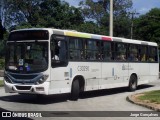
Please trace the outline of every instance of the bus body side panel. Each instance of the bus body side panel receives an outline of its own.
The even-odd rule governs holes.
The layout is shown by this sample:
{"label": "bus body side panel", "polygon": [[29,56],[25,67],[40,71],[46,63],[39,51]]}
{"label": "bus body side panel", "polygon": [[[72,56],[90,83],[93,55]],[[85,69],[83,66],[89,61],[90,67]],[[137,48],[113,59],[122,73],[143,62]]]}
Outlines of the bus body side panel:
{"label": "bus body side panel", "polygon": [[70,77],[71,81],[74,80],[75,77],[79,75],[80,75],[85,79],[84,83],[85,81],[84,87],[86,88],[83,90],[87,91],[94,90],[98,90],[99,88],[99,82],[101,78],[101,63],[99,62],[70,62],[69,65],[70,73]]}
{"label": "bus body side panel", "polygon": [[149,81],[151,82],[159,79],[159,64],[157,63],[150,63],[150,80]]}
{"label": "bus body side panel", "polygon": [[128,63],[118,62],[119,63],[114,62],[110,63],[112,62],[103,62],[102,65],[102,79],[100,83],[100,89],[112,88],[119,87],[127,86],[128,84]]}
{"label": "bus body side panel", "polygon": [[129,76],[133,75],[131,74],[136,74],[137,76],[138,85],[143,84],[149,83],[150,78],[149,63],[135,63],[137,62],[133,63],[135,62],[130,62],[129,65],[130,67],[129,72]]}
{"label": "bus body side panel", "polygon": [[67,67],[54,67],[56,68],[51,68],[51,72],[50,74],[51,78],[50,76],[51,79],[49,91],[49,94],[54,94],[67,93],[71,91],[71,87],[69,77],[69,68]]}
{"label": "bus body side panel", "polygon": [[101,78],[101,63],[93,62],[69,62],[68,66],[67,67],[63,67],[51,68],[51,81],[49,90],[49,94],[55,94],[66,93],[70,93],[71,91],[72,82],[76,76],[80,75],[84,77],[85,81],[85,91],[96,90],[100,89],[99,88],[99,82]]}

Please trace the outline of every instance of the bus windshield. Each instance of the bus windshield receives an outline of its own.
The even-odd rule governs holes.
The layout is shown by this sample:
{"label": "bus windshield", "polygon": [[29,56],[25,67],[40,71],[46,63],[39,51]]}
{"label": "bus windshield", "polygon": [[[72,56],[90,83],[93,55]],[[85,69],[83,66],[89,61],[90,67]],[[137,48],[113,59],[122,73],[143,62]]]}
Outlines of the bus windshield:
{"label": "bus windshield", "polygon": [[7,48],[6,65],[6,70],[18,73],[32,73],[41,72],[47,69],[48,67],[48,42],[24,42],[26,43],[18,42],[12,42],[7,44]]}

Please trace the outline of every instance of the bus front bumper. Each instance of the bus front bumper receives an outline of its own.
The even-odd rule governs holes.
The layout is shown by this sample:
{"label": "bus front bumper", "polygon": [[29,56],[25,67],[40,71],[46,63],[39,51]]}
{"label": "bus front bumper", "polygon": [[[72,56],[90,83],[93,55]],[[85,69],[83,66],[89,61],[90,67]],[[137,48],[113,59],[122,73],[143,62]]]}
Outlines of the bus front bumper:
{"label": "bus front bumper", "polygon": [[5,80],[4,82],[5,92],[8,93],[21,93],[36,94],[41,94],[48,95],[49,82],[44,82],[43,84],[35,85],[29,85],[17,84],[13,84],[7,83]]}

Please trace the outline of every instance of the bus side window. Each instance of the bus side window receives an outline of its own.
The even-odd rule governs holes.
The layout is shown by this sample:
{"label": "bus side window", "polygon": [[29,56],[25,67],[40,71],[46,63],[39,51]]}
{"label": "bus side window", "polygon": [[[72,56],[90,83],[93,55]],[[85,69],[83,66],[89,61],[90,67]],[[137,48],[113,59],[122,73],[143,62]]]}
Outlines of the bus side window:
{"label": "bus side window", "polygon": [[149,62],[157,62],[158,60],[157,52],[157,48],[155,47],[149,47]]}
{"label": "bus side window", "polygon": [[71,37],[69,37],[69,59],[72,60],[82,60],[83,58],[83,39]]}
{"label": "bus side window", "polygon": [[116,43],[115,46],[115,60],[118,61],[126,61],[126,54],[127,48],[126,44],[120,43]]}
{"label": "bus side window", "polygon": [[112,57],[112,52],[111,47],[112,49],[111,42],[105,42],[107,41],[101,43],[102,51],[102,60],[107,61],[111,61]]}
{"label": "bus side window", "polygon": [[143,46],[145,45],[141,46],[140,45],[139,54],[140,52],[139,59],[142,63],[143,62],[147,61],[147,46]]}
{"label": "bus side window", "polygon": [[86,40],[85,43],[85,59],[88,60],[94,61],[101,60],[101,54],[100,45],[100,41],[94,40]]}
{"label": "bus side window", "polygon": [[130,44],[129,47],[129,51],[128,60],[131,61],[138,61],[139,60],[138,57],[138,46],[133,44]]}

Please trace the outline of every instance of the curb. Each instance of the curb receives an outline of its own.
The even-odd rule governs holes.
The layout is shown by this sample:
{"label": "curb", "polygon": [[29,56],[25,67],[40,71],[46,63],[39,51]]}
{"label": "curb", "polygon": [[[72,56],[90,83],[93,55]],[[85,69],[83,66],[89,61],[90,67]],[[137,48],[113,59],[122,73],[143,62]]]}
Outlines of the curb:
{"label": "curb", "polygon": [[[146,103],[143,102],[139,100],[139,101],[134,100],[133,97],[134,96],[138,94],[134,94],[134,95],[127,96],[126,100],[129,102],[132,102],[130,103],[134,104],[144,107],[148,108],[155,111],[160,112],[160,108],[158,108],[150,104]],[[141,94],[140,92],[139,94]]]}

